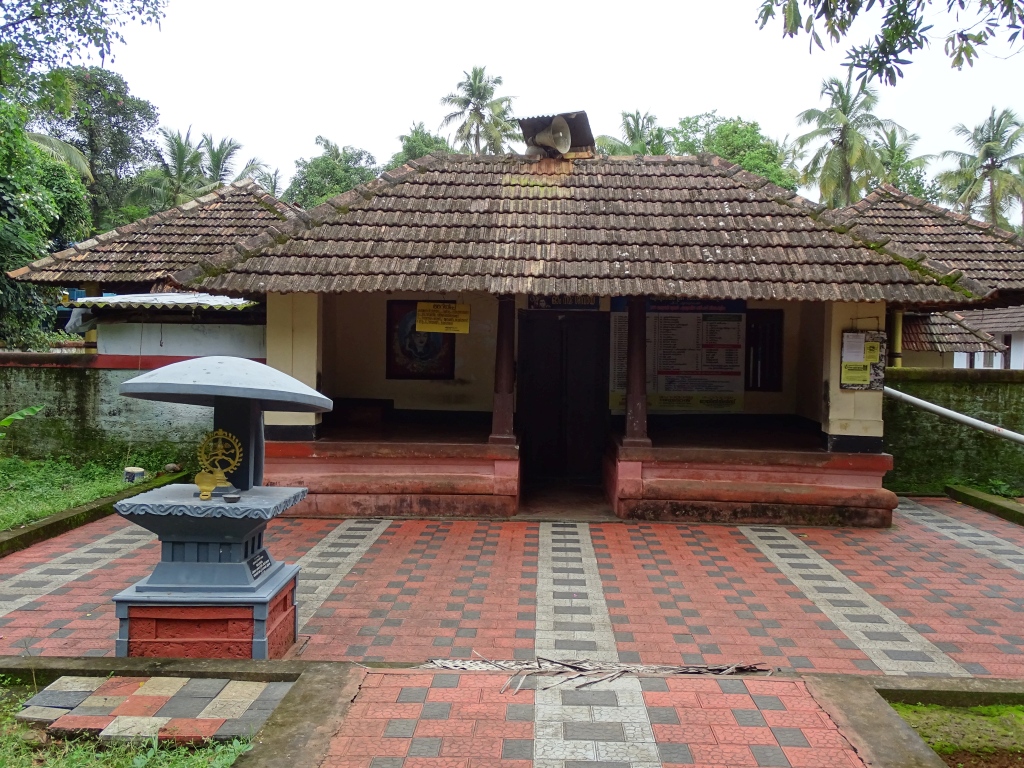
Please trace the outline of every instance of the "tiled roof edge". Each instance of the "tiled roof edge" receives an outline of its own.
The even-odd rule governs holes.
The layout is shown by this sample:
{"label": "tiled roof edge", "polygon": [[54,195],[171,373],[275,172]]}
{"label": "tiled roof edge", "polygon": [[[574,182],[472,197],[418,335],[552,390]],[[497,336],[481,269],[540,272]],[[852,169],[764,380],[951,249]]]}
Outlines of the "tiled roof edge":
{"label": "tiled roof edge", "polygon": [[940,313],[952,322],[966,331],[970,333],[984,343],[997,351],[1002,352],[1007,349],[1005,345],[999,342],[989,333],[975,327],[971,324],[965,318],[955,311],[947,311]]}
{"label": "tiled roof edge", "polygon": [[[759,191],[768,193],[778,203],[795,207],[802,210],[816,220],[863,246],[884,254],[899,262],[909,270],[926,277],[950,290],[960,294],[969,299],[977,299],[989,296],[994,292],[991,288],[943,264],[927,258],[923,254],[892,242],[890,237],[862,225],[847,227],[846,223],[854,216],[844,218],[836,216],[837,211],[819,203],[814,203],[794,193],[769,183],[760,186]],[[737,174],[732,174],[733,178],[739,178]]]}
{"label": "tiled roof edge", "polygon": [[[229,183],[209,193],[163,211],[158,212],[147,217],[96,235],[59,252],[54,253],[20,268],[6,273],[12,279],[31,280],[32,273],[51,267],[55,264],[74,256],[87,253],[97,246],[125,235],[138,233],[187,212],[227,198],[234,194],[252,193],[259,203],[278,214],[284,220],[289,220],[303,215],[299,211],[278,200],[267,192],[255,180],[247,178]],[[286,206],[284,210],[279,206]]]}

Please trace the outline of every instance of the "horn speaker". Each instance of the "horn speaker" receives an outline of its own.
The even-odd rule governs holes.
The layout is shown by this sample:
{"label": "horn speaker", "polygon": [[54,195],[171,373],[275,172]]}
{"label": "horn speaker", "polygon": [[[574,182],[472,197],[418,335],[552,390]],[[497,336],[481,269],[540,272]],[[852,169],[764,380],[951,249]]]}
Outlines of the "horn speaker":
{"label": "horn speaker", "polygon": [[534,137],[534,143],[539,146],[544,146],[552,148],[560,154],[566,153],[571,148],[571,136],[568,124],[564,118],[557,115],[549,126]]}

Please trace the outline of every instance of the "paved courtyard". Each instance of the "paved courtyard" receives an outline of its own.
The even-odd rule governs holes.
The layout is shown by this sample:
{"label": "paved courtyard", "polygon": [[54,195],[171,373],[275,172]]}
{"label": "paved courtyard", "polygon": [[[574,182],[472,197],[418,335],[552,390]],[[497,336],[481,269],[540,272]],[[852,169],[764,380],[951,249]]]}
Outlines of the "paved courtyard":
{"label": "paved courtyard", "polygon": [[[501,766],[552,768],[652,768],[664,765],[743,766],[838,766],[863,764],[800,680],[803,673],[1024,677],[1024,528],[943,499],[904,500],[889,530],[827,529],[626,523],[278,519],[268,528],[267,543],[276,558],[301,563],[300,659],[396,663],[423,662],[431,658],[518,659],[549,658],[675,664],[765,663],[776,669],[773,677],[621,679],[588,687],[499,693],[507,674],[371,670],[334,743],[325,768],[389,768]],[[17,655],[112,656],[116,627],[111,596],[147,573],[159,557],[154,538],[140,529],[112,516],[0,560],[0,653]]]}

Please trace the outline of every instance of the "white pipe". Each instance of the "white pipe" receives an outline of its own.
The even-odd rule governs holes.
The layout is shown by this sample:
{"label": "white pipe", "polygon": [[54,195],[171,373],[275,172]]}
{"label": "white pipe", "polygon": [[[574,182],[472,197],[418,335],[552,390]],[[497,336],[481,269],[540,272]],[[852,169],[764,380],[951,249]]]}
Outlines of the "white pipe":
{"label": "white pipe", "polygon": [[994,435],[1019,443],[1024,444],[1024,435],[993,425],[898,391],[888,387],[883,388],[884,395],[938,415]]}

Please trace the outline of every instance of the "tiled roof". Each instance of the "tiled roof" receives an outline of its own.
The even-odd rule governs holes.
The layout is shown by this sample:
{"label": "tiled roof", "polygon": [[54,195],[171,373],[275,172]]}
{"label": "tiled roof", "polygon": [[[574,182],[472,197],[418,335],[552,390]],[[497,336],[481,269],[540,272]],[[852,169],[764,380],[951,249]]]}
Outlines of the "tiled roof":
{"label": "tiled roof", "polygon": [[890,238],[889,245],[898,244],[922,254],[931,261],[940,263],[950,270],[958,270],[986,287],[986,291],[1024,291],[1024,239],[1014,233],[951,211],[906,194],[889,185],[884,185],[851,207],[831,212],[825,218],[852,228],[854,235],[859,230]]}
{"label": "tiled roof", "polygon": [[483,291],[493,293],[678,296],[700,298],[885,301],[903,305],[964,303],[978,286],[961,281],[956,292],[937,282],[935,269],[917,263],[909,251],[897,258],[893,251],[844,234],[817,219],[823,209],[729,163],[713,157],[640,157],[564,160],[503,156],[426,156],[299,215],[299,219],[212,256],[174,276],[177,283],[215,292],[255,295],[269,292],[428,291]]}
{"label": "tiled roof", "polygon": [[271,196],[252,180],[246,180],[228,185],[212,193],[168,210],[100,235],[10,273],[11,277],[38,283],[73,285],[96,281],[103,285],[122,284],[151,285],[239,241],[265,231],[272,225],[279,225],[296,215],[295,209]]}
{"label": "tiled roof", "polygon": [[986,310],[975,310],[961,313],[968,322],[975,327],[992,334],[998,334],[1020,332],[1024,332],[1024,307],[1020,306]]}
{"label": "tiled roof", "polygon": [[1005,351],[1005,346],[994,339],[992,335],[975,327],[965,320],[961,314],[954,312],[941,312],[920,315],[906,314],[903,320],[902,351],[925,352],[972,352]]}

